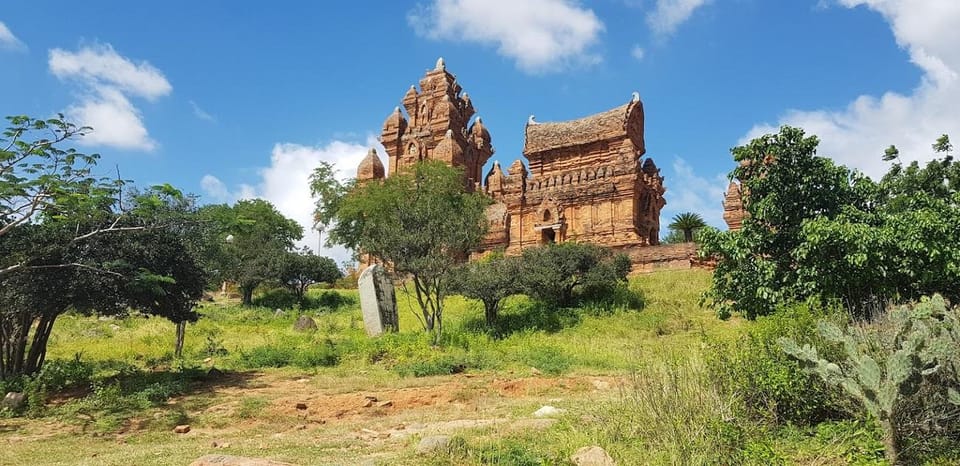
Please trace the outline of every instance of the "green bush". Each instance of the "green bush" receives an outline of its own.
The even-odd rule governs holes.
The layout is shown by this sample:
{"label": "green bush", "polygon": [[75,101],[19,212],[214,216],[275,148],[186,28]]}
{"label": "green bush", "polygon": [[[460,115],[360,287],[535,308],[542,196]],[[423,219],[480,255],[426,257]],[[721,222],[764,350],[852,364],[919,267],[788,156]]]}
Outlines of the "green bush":
{"label": "green bush", "polygon": [[812,425],[827,420],[849,418],[849,405],[838,389],[829,386],[817,377],[803,371],[799,364],[784,353],[777,340],[782,337],[789,337],[801,342],[816,344],[823,342],[816,329],[817,319],[832,314],[813,304],[797,304],[772,315],[758,318],[745,334],[734,341],[708,341],[709,350],[704,353],[711,380],[741,397],[748,418],[778,424]]}
{"label": "green bush", "polygon": [[546,374],[553,375],[560,375],[568,371],[573,363],[573,358],[566,353],[563,349],[553,346],[539,346],[525,349],[521,355],[521,360],[526,364]]}
{"label": "green bush", "polygon": [[297,345],[289,343],[271,344],[255,347],[247,351],[241,352],[241,365],[246,368],[265,368],[270,367],[275,368],[293,366],[305,369],[322,366],[327,367],[337,365],[340,359],[336,346],[331,340],[326,339],[320,342],[302,341]]}
{"label": "green bush", "polygon": [[[272,309],[293,309],[298,304],[296,294],[285,288],[275,288],[265,291],[253,299],[253,306],[266,307]],[[305,302],[304,307],[307,307]]]}
{"label": "green bush", "polygon": [[396,364],[393,368],[394,371],[403,376],[424,377],[438,375],[449,375],[464,372],[470,365],[469,359],[466,354],[445,354],[441,353],[434,356],[412,360]]}
{"label": "green bush", "polygon": [[584,300],[599,300],[610,294],[617,285],[625,281],[630,268],[630,259],[622,253],[615,253],[608,248],[586,243],[567,242],[525,249],[522,254],[521,268],[519,276],[523,290],[528,296],[556,307],[571,307]]}

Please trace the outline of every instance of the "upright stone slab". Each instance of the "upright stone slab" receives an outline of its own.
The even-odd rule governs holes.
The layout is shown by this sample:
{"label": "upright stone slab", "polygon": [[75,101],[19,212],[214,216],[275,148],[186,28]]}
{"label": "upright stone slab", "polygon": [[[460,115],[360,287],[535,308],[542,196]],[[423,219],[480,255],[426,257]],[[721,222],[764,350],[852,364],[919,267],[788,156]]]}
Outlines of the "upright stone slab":
{"label": "upright stone slab", "polygon": [[393,282],[388,276],[384,267],[379,264],[374,264],[363,270],[358,279],[358,284],[361,308],[365,327],[368,335],[373,336],[379,335],[386,331],[398,331],[398,317]]}

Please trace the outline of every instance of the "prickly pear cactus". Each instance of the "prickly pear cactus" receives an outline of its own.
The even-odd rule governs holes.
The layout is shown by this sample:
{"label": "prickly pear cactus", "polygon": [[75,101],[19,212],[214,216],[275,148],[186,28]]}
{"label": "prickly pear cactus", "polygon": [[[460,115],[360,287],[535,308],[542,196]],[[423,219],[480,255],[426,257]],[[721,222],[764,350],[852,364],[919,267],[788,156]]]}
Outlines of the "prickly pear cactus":
{"label": "prickly pear cactus", "polygon": [[[845,330],[830,322],[819,322],[818,331],[828,341],[842,346],[844,357],[842,361],[831,362],[820,356],[816,348],[809,345],[800,346],[792,339],[782,338],[778,341],[785,352],[800,363],[805,370],[816,374],[829,384],[837,386],[862,403],[869,413],[879,421],[887,438],[887,456],[895,463],[899,440],[897,429],[897,407],[904,399],[917,393],[925,378],[943,370],[960,375],[960,322],[957,311],[948,309],[946,301],[937,294],[913,306],[903,306],[893,310],[878,323],[867,325],[851,325]],[[940,387],[948,401],[960,407],[960,393],[955,386]],[[956,376],[945,379],[956,381]]]}

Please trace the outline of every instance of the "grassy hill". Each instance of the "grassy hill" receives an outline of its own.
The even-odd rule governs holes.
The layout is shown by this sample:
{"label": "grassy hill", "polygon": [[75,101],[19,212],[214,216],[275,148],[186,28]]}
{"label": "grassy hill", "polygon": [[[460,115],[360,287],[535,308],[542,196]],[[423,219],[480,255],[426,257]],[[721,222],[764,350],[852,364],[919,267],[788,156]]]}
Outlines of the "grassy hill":
{"label": "grassy hill", "polygon": [[[216,453],[262,457],[302,464],[568,464],[570,455],[580,447],[599,444],[621,464],[884,464],[879,434],[866,423],[840,418],[802,427],[745,416],[742,395],[732,382],[717,377],[718,368],[735,358],[718,358],[716,351],[733,351],[756,324],[735,319],[722,322],[696,302],[711,278],[707,271],[691,270],[656,273],[632,278],[633,306],[547,309],[521,296],[509,298],[502,310],[505,332],[495,338],[483,329],[482,305],[455,296],[448,300],[444,336],[437,346],[423,333],[404,293],[398,293],[401,332],[372,340],[364,334],[355,290],[311,291],[313,297],[328,306],[302,312],[316,320],[316,331],[299,332],[292,329],[299,313],[268,308],[242,308],[229,300],[203,304],[201,321],[188,327],[183,359],[173,359],[174,325],[165,320],[135,316],[108,320],[72,315],[59,319],[51,339],[45,381],[25,388],[33,397],[28,416],[0,418],[1,464],[186,464],[203,454]],[[415,452],[420,439],[436,435],[451,437],[446,447],[424,454]],[[547,418],[532,414],[544,405],[563,410]],[[190,424],[189,434],[173,433],[174,425]],[[933,457],[931,464],[950,464],[951,457]]]}

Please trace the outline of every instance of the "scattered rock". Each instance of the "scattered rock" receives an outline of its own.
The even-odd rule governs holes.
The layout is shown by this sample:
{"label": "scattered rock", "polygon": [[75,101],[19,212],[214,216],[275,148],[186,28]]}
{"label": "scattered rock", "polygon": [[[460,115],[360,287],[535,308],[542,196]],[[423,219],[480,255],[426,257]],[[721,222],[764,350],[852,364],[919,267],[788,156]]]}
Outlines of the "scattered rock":
{"label": "scattered rock", "polygon": [[301,383],[306,383],[310,381],[310,379],[306,378],[300,378],[302,379],[297,379],[296,382]]}
{"label": "scattered rock", "polygon": [[296,331],[306,331],[317,330],[317,325],[315,321],[310,317],[305,315],[301,315],[294,324],[293,329]]}
{"label": "scattered rock", "polygon": [[24,393],[16,392],[8,392],[0,403],[0,407],[4,407],[14,411],[16,411],[23,407],[26,401],[26,397]]}
{"label": "scattered rock", "polygon": [[538,369],[534,367],[531,367],[530,369],[530,373],[535,376],[543,375],[542,374],[542,372]]}
{"label": "scattered rock", "polygon": [[364,397],[367,400],[369,400],[373,402],[377,402],[378,400],[379,399],[375,396],[368,395]]}
{"label": "scattered rock", "polygon": [[372,407],[375,401],[368,398],[363,402],[362,407],[367,408]]}
{"label": "scattered rock", "polygon": [[273,316],[279,318],[284,316],[284,314],[283,310],[279,309],[276,309]]}
{"label": "scattered rock", "polygon": [[394,406],[392,401],[382,401],[384,402],[380,402],[377,406],[382,408]]}
{"label": "scattered rock", "polygon": [[190,425],[179,425],[174,428],[174,433],[183,434],[190,432],[191,428]]}
{"label": "scattered rock", "polygon": [[207,375],[206,373],[207,377],[208,378],[212,379],[219,378],[224,375],[223,371],[220,370],[216,368],[212,368],[208,370]]}
{"label": "scattered rock", "polygon": [[579,466],[615,466],[616,464],[612,457],[602,448],[598,446],[588,446],[578,449],[570,458],[571,462]]}
{"label": "scattered rock", "polygon": [[544,417],[549,417],[556,416],[562,414],[565,410],[546,405],[545,405],[533,413],[534,416],[539,418]]}
{"label": "scattered rock", "polygon": [[297,430],[306,430],[307,428],[308,427],[304,424],[297,424],[294,429]]}
{"label": "scattered rock", "polygon": [[211,444],[212,447],[221,449],[224,448],[228,448],[231,446],[230,442],[220,441],[213,441]]}
{"label": "scattered rock", "polygon": [[115,324],[111,324],[109,327],[112,329],[110,330],[117,331],[121,329],[121,327],[120,326]]}
{"label": "scattered rock", "polygon": [[308,407],[306,403],[302,402],[298,402],[295,407],[296,407],[297,410],[304,410],[308,409]]}
{"label": "scattered rock", "polygon": [[190,463],[190,466],[293,466],[291,463],[280,462],[259,458],[244,457],[228,455],[205,455]]}
{"label": "scattered rock", "polygon": [[424,437],[419,443],[416,448],[416,452],[419,454],[424,454],[429,453],[446,448],[450,443],[452,437],[439,435],[437,436],[432,436]]}
{"label": "scattered rock", "polygon": [[208,357],[203,360],[204,365],[205,364],[208,364],[212,362],[214,360],[210,357]]}

